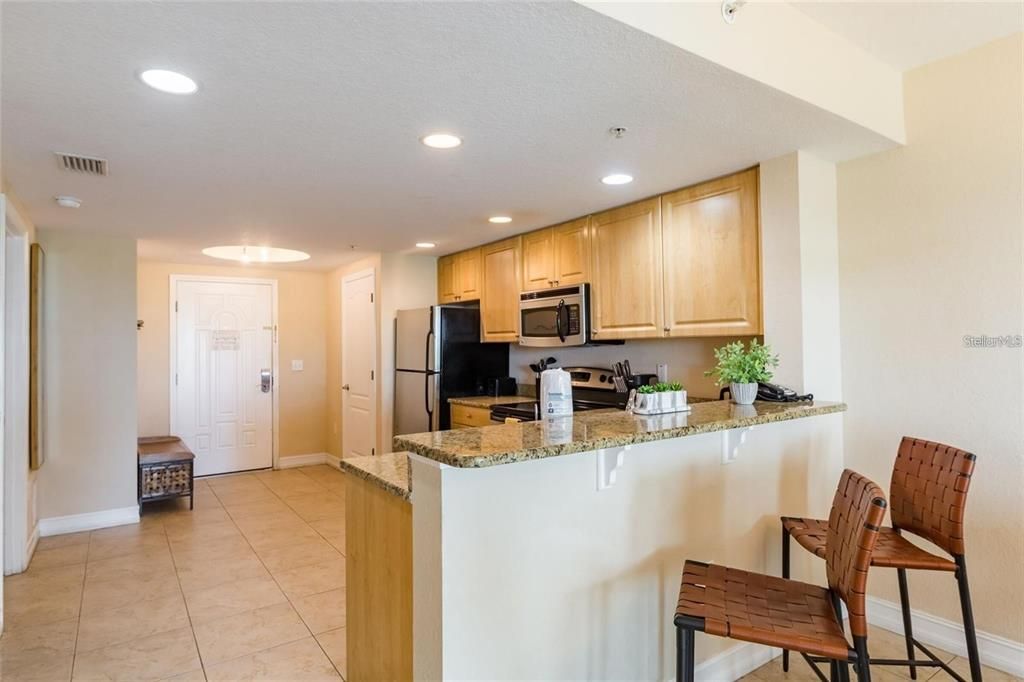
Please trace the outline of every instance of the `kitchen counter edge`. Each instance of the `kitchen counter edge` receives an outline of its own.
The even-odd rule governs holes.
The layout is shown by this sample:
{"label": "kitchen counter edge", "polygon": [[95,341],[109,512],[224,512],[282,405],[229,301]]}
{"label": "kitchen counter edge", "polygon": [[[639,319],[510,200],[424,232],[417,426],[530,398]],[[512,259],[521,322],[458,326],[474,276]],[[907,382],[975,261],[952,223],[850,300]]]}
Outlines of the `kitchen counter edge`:
{"label": "kitchen counter edge", "polygon": [[[842,402],[782,403],[757,402],[751,406],[738,406],[726,401],[708,401],[691,405],[691,412],[653,417],[636,416],[619,410],[599,410],[574,414],[572,435],[564,442],[546,441],[544,422],[528,422],[396,436],[393,442],[395,449],[407,451],[450,466],[465,468],[479,468],[716,432],[843,412],[848,408]],[[507,445],[483,451],[481,444],[485,441]],[[683,423],[660,428],[656,425],[665,422],[677,421]],[[742,408],[751,409],[751,414],[739,414]],[[604,431],[605,435],[590,435]],[[581,430],[585,435],[577,437]]]}
{"label": "kitchen counter edge", "polygon": [[358,477],[371,483],[391,494],[406,500],[410,499],[410,484],[408,456],[410,452],[394,452],[377,456],[368,456],[352,458],[342,458],[339,462],[340,470]]}

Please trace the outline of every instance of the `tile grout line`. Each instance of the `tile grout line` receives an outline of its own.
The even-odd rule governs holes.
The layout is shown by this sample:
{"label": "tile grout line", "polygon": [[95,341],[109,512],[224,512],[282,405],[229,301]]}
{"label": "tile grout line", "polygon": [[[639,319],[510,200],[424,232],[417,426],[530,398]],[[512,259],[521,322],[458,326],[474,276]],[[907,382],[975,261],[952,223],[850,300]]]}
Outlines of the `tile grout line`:
{"label": "tile grout line", "polygon": [[77,661],[78,651],[78,643],[81,627],[82,612],[84,604],[84,596],[88,570],[89,557],[91,550],[93,531],[89,531],[89,544],[86,551],[86,560],[83,565],[82,586],[78,614],[76,620],[75,642],[72,651],[72,663],[68,678],[69,682],[73,679],[75,666]]}
{"label": "tile grout line", "polygon": [[[338,673],[339,677],[344,681],[344,677],[340,672],[315,635],[311,630],[288,595],[277,580],[274,575],[266,565],[262,558],[243,531],[238,526],[234,518],[228,510],[224,507],[226,512],[248,546],[282,594],[289,605],[296,614],[309,635],[317,645],[334,670]],[[217,664],[218,665],[250,656],[301,640],[297,639],[289,642],[283,642],[251,654],[245,654],[241,656],[223,661]],[[289,504],[274,490],[257,478],[258,481],[272,494],[279,500],[288,507],[291,512],[299,516]],[[299,519],[308,526],[308,522],[300,516]],[[218,501],[221,501],[218,495]],[[313,529],[315,533],[317,529]]]}
{"label": "tile grout line", "polygon": [[[175,554],[173,548],[170,544],[170,539],[168,536],[168,544],[176,580],[178,584],[186,610],[186,615],[189,621],[189,627],[191,632],[204,679],[208,679],[206,673],[206,664],[203,658],[202,651],[199,645],[189,606],[188,600],[185,596],[178,570],[178,563],[175,558]],[[228,517],[234,527],[241,533],[233,519],[227,511],[213,487],[207,484],[208,488]]]}
{"label": "tile grout line", "polygon": [[[315,633],[314,635],[310,629],[310,632],[314,641],[320,649],[328,661],[338,674],[340,678],[344,681],[345,680],[345,676],[338,667],[328,653],[327,653],[322,644]],[[319,536],[326,541],[317,529],[312,526],[309,522],[302,518],[303,523],[304,523],[314,531]],[[313,482],[324,487],[320,483],[309,476],[299,468],[300,472],[308,479]],[[298,609],[296,609],[289,596],[282,589],[282,593],[284,593],[286,598],[292,606],[293,610],[294,608],[298,614]],[[283,503],[287,505],[291,508],[288,504],[286,500],[275,491],[271,490]],[[347,575],[346,577],[346,603],[347,601]],[[347,603],[346,606],[346,625],[343,627],[347,627]],[[336,551],[338,550],[332,545],[328,542],[329,545]],[[276,579],[271,572],[271,577],[275,579],[276,584]],[[304,626],[305,624],[304,618],[303,620]],[[342,558],[345,558],[342,553]],[[278,585],[280,590],[281,589],[280,585]],[[301,614],[299,614],[301,619],[302,619]],[[347,629],[346,631],[346,638],[347,636]],[[307,630],[309,628],[307,624]],[[324,594],[322,593],[316,593],[319,594]],[[312,595],[306,595],[309,596],[314,596]],[[332,590],[327,590],[326,592]],[[270,572],[268,568],[268,572]],[[347,660],[347,654],[346,657]]]}

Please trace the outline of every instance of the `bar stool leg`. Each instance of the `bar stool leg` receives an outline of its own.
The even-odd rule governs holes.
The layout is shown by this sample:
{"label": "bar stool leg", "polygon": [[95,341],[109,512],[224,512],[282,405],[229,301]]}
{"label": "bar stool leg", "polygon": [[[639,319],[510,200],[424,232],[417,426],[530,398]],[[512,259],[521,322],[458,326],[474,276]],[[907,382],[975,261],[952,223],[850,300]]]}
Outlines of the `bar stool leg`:
{"label": "bar stool leg", "polygon": [[[913,641],[912,623],[909,600],[909,593],[906,569],[898,568],[897,570],[900,598],[904,628],[907,657],[909,661],[915,661],[915,647]],[[915,666],[909,666],[911,680],[917,680],[917,675]]]}
{"label": "bar stool leg", "polygon": [[953,556],[957,565],[956,579],[957,579],[965,632],[972,682],[981,682],[982,676],[980,658],[977,642],[973,612],[969,589],[965,559],[964,555]]}
{"label": "bar stool leg", "polygon": [[694,634],[694,630],[677,626],[676,638],[677,652],[676,678],[677,682],[694,682],[694,670],[695,666],[694,653],[695,639]]}
{"label": "bar stool leg", "polygon": [[854,636],[854,645],[857,656],[856,668],[859,682],[870,682],[870,666],[867,648],[866,637],[860,637]]}
{"label": "bar stool leg", "polygon": [[[782,577],[786,579],[790,578],[790,534],[785,525],[782,530]],[[784,673],[789,671],[789,662],[790,654],[788,650],[784,649],[782,655],[782,665]]]}

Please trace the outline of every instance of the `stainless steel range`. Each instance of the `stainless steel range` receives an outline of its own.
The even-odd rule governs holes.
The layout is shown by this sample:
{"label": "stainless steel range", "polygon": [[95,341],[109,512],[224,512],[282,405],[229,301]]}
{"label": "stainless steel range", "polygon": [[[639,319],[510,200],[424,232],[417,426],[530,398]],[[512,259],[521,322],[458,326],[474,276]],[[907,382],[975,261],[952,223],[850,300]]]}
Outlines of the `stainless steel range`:
{"label": "stainless steel range", "polygon": [[[612,408],[625,409],[627,395],[616,391],[613,380],[614,371],[604,368],[580,367],[565,367],[564,370],[570,373],[573,389],[573,412]],[[490,412],[491,422],[504,423],[508,420],[523,421],[535,421],[538,417],[538,402],[534,400],[522,400],[492,405]]]}

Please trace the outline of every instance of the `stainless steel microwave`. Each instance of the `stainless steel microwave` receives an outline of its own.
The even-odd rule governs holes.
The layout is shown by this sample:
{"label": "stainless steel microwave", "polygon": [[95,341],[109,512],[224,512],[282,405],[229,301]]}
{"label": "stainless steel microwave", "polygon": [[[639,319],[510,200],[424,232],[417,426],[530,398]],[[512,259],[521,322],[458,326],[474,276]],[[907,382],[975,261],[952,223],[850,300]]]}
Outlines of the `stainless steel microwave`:
{"label": "stainless steel microwave", "polygon": [[523,346],[542,347],[581,346],[589,342],[589,285],[581,284],[533,292],[522,293],[520,297],[520,329],[519,344]]}

